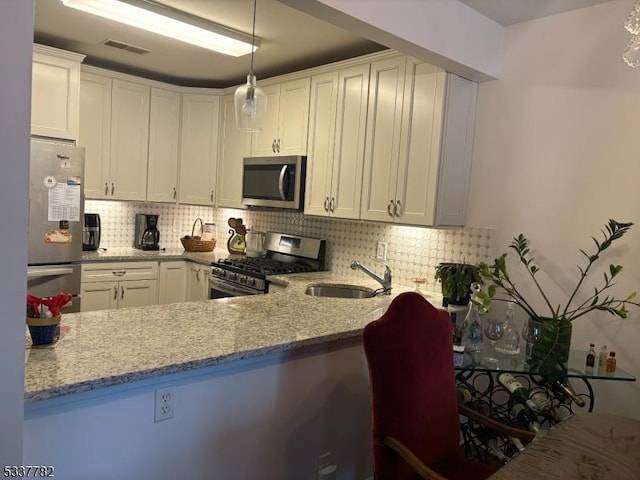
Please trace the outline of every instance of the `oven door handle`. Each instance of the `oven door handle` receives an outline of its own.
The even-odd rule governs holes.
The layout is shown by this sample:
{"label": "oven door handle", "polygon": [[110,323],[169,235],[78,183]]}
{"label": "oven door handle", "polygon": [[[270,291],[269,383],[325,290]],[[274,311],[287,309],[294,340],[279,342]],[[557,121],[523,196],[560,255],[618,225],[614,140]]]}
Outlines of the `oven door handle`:
{"label": "oven door handle", "polygon": [[280,172],[279,177],[279,185],[278,183],[280,196],[282,200],[286,200],[287,199],[285,189],[285,185],[284,185],[286,174],[288,170],[289,166],[287,165],[283,165]]}
{"label": "oven door handle", "polygon": [[210,276],[209,279],[209,288],[212,289],[212,288],[226,294],[239,296],[244,295],[250,295],[261,294],[265,292],[255,289],[247,288],[226,282]]}

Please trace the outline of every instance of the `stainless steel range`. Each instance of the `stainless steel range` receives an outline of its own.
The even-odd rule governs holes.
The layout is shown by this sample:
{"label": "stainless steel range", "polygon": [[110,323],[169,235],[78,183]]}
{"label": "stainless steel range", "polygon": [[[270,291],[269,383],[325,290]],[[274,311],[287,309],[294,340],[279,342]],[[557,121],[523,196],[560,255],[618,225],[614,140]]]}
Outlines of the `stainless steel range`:
{"label": "stainless steel range", "polygon": [[252,257],[236,256],[213,263],[209,281],[209,295],[210,299],[247,295],[263,294],[268,293],[269,282],[265,277],[272,275],[321,271],[325,269],[325,256],[326,240],[271,232],[267,232],[265,240],[266,255],[262,257]]}

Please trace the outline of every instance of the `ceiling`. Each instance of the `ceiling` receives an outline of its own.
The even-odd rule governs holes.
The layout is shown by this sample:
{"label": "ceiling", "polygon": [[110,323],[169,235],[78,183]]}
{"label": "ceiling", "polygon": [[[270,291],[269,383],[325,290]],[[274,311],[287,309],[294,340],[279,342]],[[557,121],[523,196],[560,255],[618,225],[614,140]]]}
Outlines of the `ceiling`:
{"label": "ceiling", "polygon": [[[244,83],[249,67],[249,55],[233,58],[110,21],[66,7],[58,0],[36,0],[34,40],[39,43],[86,54],[84,63],[186,86],[223,87]],[[262,42],[256,53],[254,69],[258,79],[265,78],[370,53],[381,50],[385,47],[303,13],[274,0],[257,0],[256,35]],[[611,0],[460,0],[503,26]],[[249,34],[252,26],[253,0],[159,0],[160,2],[183,11]],[[142,55],[104,45],[108,39],[131,44],[151,51]]]}

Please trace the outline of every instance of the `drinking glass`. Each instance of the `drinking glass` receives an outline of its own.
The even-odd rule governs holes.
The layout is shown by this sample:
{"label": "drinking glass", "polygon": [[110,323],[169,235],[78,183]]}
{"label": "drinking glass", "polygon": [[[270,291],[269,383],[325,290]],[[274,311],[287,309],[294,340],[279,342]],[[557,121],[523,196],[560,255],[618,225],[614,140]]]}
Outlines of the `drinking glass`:
{"label": "drinking glass", "polygon": [[542,323],[541,321],[529,318],[524,323],[522,333],[522,337],[526,344],[526,352],[525,363],[527,363],[531,356],[533,345],[539,341],[541,337],[542,331]]}
{"label": "drinking glass", "polygon": [[495,342],[503,337],[504,331],[504,322],[502,319],[492,318],[486,318],[484,326],[484,334],[486,338],[490,340],[491,348],[489,355],[485,355],[484,360],[489,363],[497,366],[498,360],[495,355]]}

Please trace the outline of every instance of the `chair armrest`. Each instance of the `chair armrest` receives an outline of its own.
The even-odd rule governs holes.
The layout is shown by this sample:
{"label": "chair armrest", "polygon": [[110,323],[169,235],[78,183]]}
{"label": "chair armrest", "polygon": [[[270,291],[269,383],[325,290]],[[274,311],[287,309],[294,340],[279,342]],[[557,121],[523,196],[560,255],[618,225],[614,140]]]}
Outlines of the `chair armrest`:
{"label": "chair armrest", "polygon": [[406,447],[403,443],[391,436],[386,436],[383,443],[388,446],[393,450],[409,464],[420,477],[426,480],[447,480],[446,478],[441,476],[431,469],[416,457],[410,449]]}
{"label": "chair armrest", "polygon": [[468,407],[464,405],[458,405],[458,412],[463,415],[479,423],[491,428],[501,434],[517,438],[521,440],[530,441],[534,439],[536,434],[532,432],[507,425]]}

